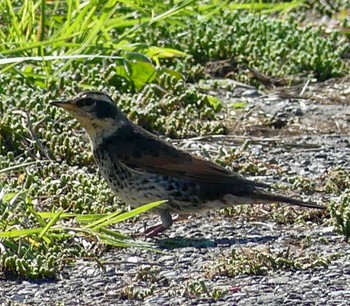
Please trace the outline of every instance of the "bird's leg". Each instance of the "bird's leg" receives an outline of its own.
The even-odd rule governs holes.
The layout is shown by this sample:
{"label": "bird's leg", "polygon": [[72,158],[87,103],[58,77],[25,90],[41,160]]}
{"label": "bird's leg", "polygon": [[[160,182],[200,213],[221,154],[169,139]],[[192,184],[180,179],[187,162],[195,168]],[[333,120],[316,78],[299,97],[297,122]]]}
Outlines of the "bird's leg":
{"label": "bird's leg", "polygon": [[161,220],[162,223],[161,224],[157,224],[146,229],[143,234],[147,237],[153,237],[157,235],[167,229],[171,227],[173,223],[173,220],[171,215],[168,211],[164,210],[161,210],[159,213]]}
{"label": "bird's leg", "polygon": [[162,223],[161,224],[157,224],[146,229],[143,234],[147,237],[153,237],[157,235],[165,230],[170,228],[174,222],[182,221],[183,220],[187,219],[189,215],[187,214],[182,215],[178,215],[174,218],[172,218],[171,214],[167,211],[162,211],[160,213],[159,212]]}

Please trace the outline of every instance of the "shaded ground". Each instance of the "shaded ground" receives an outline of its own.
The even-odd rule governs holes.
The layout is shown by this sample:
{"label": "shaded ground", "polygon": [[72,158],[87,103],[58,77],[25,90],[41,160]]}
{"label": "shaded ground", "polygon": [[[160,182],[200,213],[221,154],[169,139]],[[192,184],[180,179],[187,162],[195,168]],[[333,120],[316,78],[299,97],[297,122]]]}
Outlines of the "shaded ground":
{"label": "shaded ground", "polygon": [[[100,260],[102,267],[98,262],[82,261],[71,267],[65,267],[60,279],[55,281],[31,282],[0,279],[0,302],[7,303],[54,305],[206,305],[213,303],[217,305],[315,305],[347,305],[350,297],[350,247],[333,229],[325,215],[319,216],[326,219],[317,223],[306,222],[278,224],[271,216],[273,212],[269,206],[258,206],[257,211],[265,218],[239,217],[229,217],[225,214],[213,213],[175,224],[173,228],[152,241],[158,244],[163,252],[157,253],[148,250],[112,249],[104,253]],[[286,93],[271,93],[265,96],[257,96],[257,92],[251,89],[244,89],[239,93],[224,93],[227,103],[245,101],[251,111],[234,110],[226,118],[241,118],[231,124],[232,136],[199,138],[179,142],[176,144],[191,151],[215,157],[220,150],[240,149],[247,139],[251,141],[246,149],[250,158],[268,166],[258,178],[273,183],[288,184],[287,176],[302,176],[320,183],[330,169],[338,166],[350,170],[349,120],[350,116],[348,80],[340,80],[326,84],[306,86],[300,98],[295,98],[296,92],[285,99]],[[324,260],[328,264],[292,271],[278,271],[259,276],[239,275],[234,277],[222,275],[214,267],[221,259],[228,258],[232,250],[284,250],[288,248],[305,257],[319,255],[317,260]],[[159,221],[153,216],[144,216],[136,223],[124,223],[120,229],[124,233],[138,232],[142,229],[143,221],[147,221],[148,225]],[[326,204],[332,197],[315,193],[312,198]],[[301,210],[295,209],[293,213],[297,216]],[[244,154],[241,160],[245,162]]]}

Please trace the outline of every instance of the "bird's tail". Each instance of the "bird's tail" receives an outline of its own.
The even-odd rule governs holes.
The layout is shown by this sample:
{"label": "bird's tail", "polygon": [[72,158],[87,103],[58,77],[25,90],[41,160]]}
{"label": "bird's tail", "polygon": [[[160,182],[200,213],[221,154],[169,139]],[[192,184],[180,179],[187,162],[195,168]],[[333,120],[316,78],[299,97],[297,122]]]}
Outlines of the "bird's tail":
{"label": "bird's tail", "polygon": [[259,190],[255,190],[254,195],[256,200],[258,201],[267,202],[269,203],[274,202],[279,203],[277,202],[283,203],[300,206],[303,207],[319,209],[325,209],[325,207],[317,204],[311,201],[306,202],[302,200],[293,198],[291,197],[281,195],[269,193],[264,191]]}

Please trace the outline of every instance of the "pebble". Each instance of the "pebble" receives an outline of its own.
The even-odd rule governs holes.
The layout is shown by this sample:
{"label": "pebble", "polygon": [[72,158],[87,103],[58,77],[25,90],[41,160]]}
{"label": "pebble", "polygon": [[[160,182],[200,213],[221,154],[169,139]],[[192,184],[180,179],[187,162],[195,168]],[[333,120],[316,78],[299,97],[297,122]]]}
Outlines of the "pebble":
{"label": "pebble", "polygon": [[282,276],[280,277],[273,278],[268,280],[268,284],[283,284],[288,282],[289,281],[289,277]]}
{"label": "pebble", "polygon": [[260,93],[255,89],[248,89],[250,90],[245,90],[245,91],[241,93],[241,96],[246,98],[250,98],[259,97],[260,95]]}
{"label": "pebble", "polygon": [[168,279],[175,279],[180,275],[176,272],[174,271],[161,271],[159,274],[160,277],[164,277]]}

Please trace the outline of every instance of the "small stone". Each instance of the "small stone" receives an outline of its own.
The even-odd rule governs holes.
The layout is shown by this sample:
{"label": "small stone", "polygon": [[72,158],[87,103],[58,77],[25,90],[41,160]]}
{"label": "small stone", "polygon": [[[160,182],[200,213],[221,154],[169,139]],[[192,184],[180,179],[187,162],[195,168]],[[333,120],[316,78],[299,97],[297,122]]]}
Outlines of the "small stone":
{"label": "small stone", "polygon": [[131,256],[127,258],[127,262],[133,263],[137,263],[143,260],[141,259],[143,258],[136,256]]}
{"label": "small stone", "polygon": [[290,279],[288,278],[290,277],[280,276],[282,277],[278,277],[271,279],[269,279],[268,282],[270,284],[283,284],[288,283]]}
{"label": "small stone", "polygon": [[248,89],[250,90],[246,90],[242,92],[241,96],[244,97],[249,98],[258,97],[260,96],[259,92],[255,89]]}

